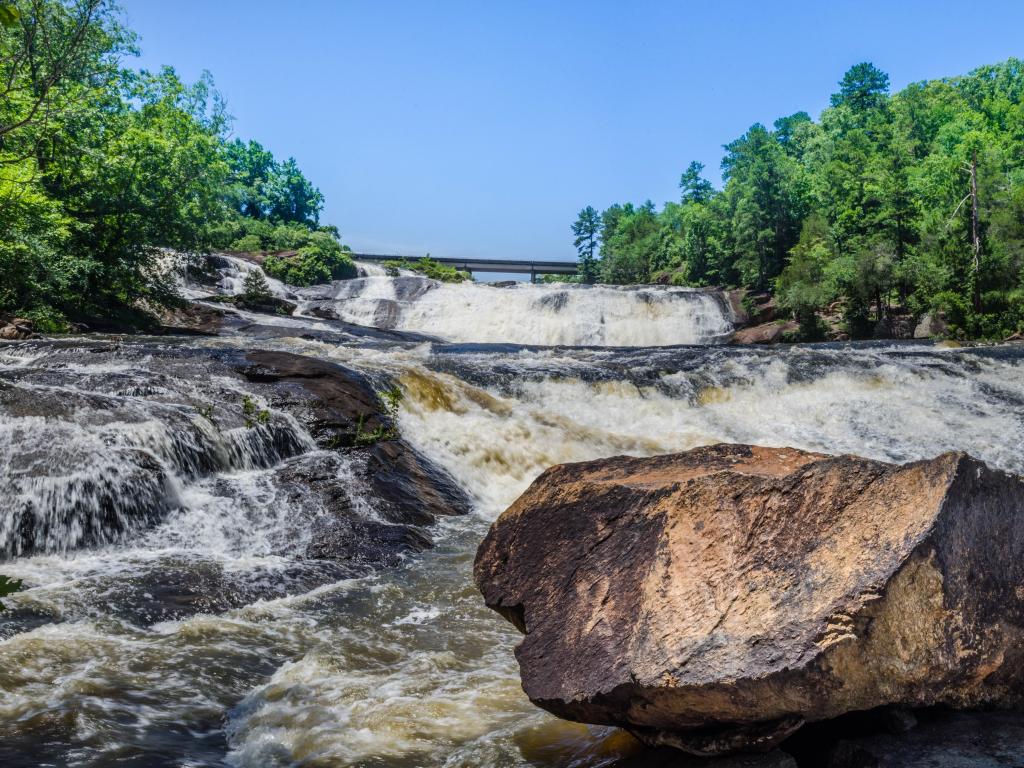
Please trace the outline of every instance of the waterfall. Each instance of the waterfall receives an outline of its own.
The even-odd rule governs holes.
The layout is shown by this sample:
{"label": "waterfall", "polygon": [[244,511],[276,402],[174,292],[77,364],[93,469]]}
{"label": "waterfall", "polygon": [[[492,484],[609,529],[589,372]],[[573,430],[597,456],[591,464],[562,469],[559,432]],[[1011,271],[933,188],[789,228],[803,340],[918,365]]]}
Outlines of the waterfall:
{"label": "waterfall", "polygon": [[553,346],[656,346],[721,343],[733,330],[731,313],[721,292],[658,286],[623,286],[519,283],[503,287],[474,283],[449,284],[410,275],[391,277],[377,275],[295,291],[302,303],[298,312],[327,311],[343,321],[391,329],[420,332],[454,342],[477,343],[504,343]]}
{"label": "waterfall", "polygon": [[[297,316],[313,316],[389,330],[412,331],[451,342],[559,346],[640,347],[717,344],[726,341],[734,328],[730,303],[720,291],[652,285],[632,286],[515,283],[498,286],[484,283],[444,283],[404,270],[391,277],[381,265],[357,263],[359,277],[306,287],[289,286],[268,276],[267,281],[274,296],[298,303]],[[186,298],[200,299],[211,294],[236,295],[243,293],[245,276],[261,269],[257,264],[233,255],[219,253],[208,260],[218,275],[213,283],[182,278],[181,289]],[[265,322],[281,322],[279,317]]]}

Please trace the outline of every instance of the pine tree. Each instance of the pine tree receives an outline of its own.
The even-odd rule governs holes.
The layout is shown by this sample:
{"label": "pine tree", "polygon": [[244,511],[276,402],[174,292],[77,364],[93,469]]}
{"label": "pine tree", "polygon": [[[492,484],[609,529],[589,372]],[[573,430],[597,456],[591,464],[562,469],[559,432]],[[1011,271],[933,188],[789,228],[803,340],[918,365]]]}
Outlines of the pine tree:
{"label": "pine tree", "polygon": [[243,288],[244,296],[247,300],[256,301],[269,298],[272,294],[268,283],[261,269],[253,269],[247,273],[243,283]]}
{"label": "pine tree", "polygon": [[575,236],[574,245],[579,255],[579,272],[582,282],[589,284],[595,283],[598,275],[596,251],[598,246],[598,238],[601,227],[601,216],[592,206],[588,206],[579,212],[577,220],[572,226],[572,231]]}

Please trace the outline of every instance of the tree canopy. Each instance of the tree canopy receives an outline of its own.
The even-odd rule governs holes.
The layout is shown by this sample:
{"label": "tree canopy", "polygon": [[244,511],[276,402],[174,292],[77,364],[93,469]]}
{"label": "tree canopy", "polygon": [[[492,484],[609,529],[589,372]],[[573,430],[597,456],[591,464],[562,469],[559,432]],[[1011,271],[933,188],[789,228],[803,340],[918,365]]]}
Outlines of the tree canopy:
{"label": "tree canopy", "polygon": [[692,163],[680,178],[681,199],[662,205],[614,204],[601,213],[598,271],[603,282],[621,283],[666,280],[682,285],[722,285],[772,291],[812,335],[814,313],[839,301],[852,336],[866,336],[892,313],[944,312],[956,332],[969,337],[1001,338],[1024,328],[1024,62],[1012,59],[956,77],[913,84],[891,95],[888,76],[870,63],[855,64],[841,79],[828,107],[815,122],[805,111],[776,120],[770,129],[758,123],[724,147],[721,190],[712,188],[699,163]]}
{"label": "tree canopy", "polygon": [[[198,254],[214,249],[301,251],[309,263],[331,262],[326,275],[347,274],[351,265],[334,228],[319,226],[324,199],[291,158],[281,162],[256,142],[230,138],[230,117],[208,74],[192,85],[183,82],[171,67],[155,72],[133,70],[124,63],[136,53],[134,33],[124,27],[112,0],[2,0],[0,18],[0,312],[28,313],[44,328],[59,329],[65,321],[136,312],[143,302],[174,303],[175,293],[162,255],[165,249]],[[324,273],[318,267],[308,270],[314,278]]]}

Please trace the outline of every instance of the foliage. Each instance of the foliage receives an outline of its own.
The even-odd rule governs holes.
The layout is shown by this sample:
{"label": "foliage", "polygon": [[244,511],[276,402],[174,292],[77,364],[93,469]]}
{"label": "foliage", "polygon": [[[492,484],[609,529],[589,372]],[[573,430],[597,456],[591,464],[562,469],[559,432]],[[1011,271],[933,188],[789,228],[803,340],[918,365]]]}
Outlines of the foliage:
{"label": "foliage", "polygon": [[572,226],[572,231],[575,237],[574,246],[577,250],[579,258],[579,272],[580,282],[591,284],[595,283],[598,276],[597,267],[597,255],[601,222],[599,213],[591,206],[587,206],[579,212],[577,220]]}
{"label": "foliage", "polygon": [[[820,332],[816,315],[827,305],[842,298],[847,327],[854,336],[870,336],[880,322],[893,313],[943,311],[957,335],[976,338],[1002,338],[1021,329],[1020,303],[1024,282],[1024,62],[1013,59],[954,78],[914,84],[890,96],[888,76],[869,63],[856,64],[843,77],[828,107],[815,122],[804,111],[776,120],[771,130],[758,123],[724,148],[722,189],[716,190],[702,177],[703,166],[692,162],[680,179],[681,198],[658,209],[652,203],[612,205],[600,214],[598,271],[603,282],[644,283],[658,277],[697,286],[714,284],[775,291],[781,305],[801,321],[805,337]],[[975,265],[972,209],[977,202],[979,249]],[[972,197],[971,177],[976,178],[977,198]]]}
{"label": "foliage", "polygon": [[318,230],[313,232],[307,232],[300,241],[302,244],[294,254],[272,254],[264,260],[262,267],[268,275],[291,285],[305,286],[355,277],[356,269],[348,250],[338,242],[332,233],[324,230]]}
{"label": "foliage", "polygon": [[402,270],[412,271],[438,281],[456,283],[472,279],[470,273],[458,270],[453,267],[442,264],[432,259],[428,255],[414,262],[407,259],[384,261],[384,266],[390,275],[395,276]]}
{"label": "foliage", "polygon": [[259,408],[254,398],[247,394],[242,397],[242,411],[243,419],[247,428],[251,429],[259,425],[265,425],[269,423],[271,415],[268,410]]}
{"label": "foliage", "polygon": [[317,228],[324,201],[323,195],[301,173],[294,158],[289,158],[283,163],[277,162],[272,154],[255,141],[244,142],[236,139],[224,146],[224,155],[230,170],[230,189],[229,198],[235,210],[241,215],[252,219],[301,224],[311,229]]}
{"label": "foliage", "polygon": [[392,416],[396,416],[404,399],[404,393],[400,386],[395,385],[380,393],[381,398],[387,411]]}
{"label": "foliage", "polygon": [[250,301],[257,301],[268,298],[272,295],[269,284],[266,279],[263,272],[259,269],[253,269],[247,273],[243,283],[243,296]]}
{"label": "foliage", "polygon": [[571,275],[567,274],[545,274],[538,277],[538,282],[545,284],[579,284],[583,283],[583,279],[582,275],[578,274]]}
{"label": "foliage", "polygon": [[358,419],[356,427],[356,433],[354,441],[355,446],[367,446],[375,444],[382,441],[387,441],[397,439],[399,435],[397,428],[393,425],[383,423],[372,430],[365,430],[365,415],[361,414]]}
{"label": "foliage", "polygon": [[[228,246],[241,239],[275,249],[308,249],[304,258],[327,263],[330,274],[355,274],[338,254],[337,230],[318,226],[324,198],[300,172],[293,158],[280,163],[256,142],[227,141],[229,118],[208,74],[192,85],[184,83],[172,69],[133,71],[122,66],[122,59],[135,53],[135,37],[122,24],[113,0],[3,0],[0,30],[0,311],[43,316],[51,329],[67,328],[66,319],[138,316],[140,306],[178,303],[165,249],[194,254]],[[322,232],[334,245],[325,245],[316,236]]]}
{"label": "foliage", "polygon": [[[9,578],[0,574],[0,597],[5,597],[15,593],[21,590],[23,586],[22,581],[9,579]],[[0,604],[0,611],[3,611],[5,607],[1,601]]]}

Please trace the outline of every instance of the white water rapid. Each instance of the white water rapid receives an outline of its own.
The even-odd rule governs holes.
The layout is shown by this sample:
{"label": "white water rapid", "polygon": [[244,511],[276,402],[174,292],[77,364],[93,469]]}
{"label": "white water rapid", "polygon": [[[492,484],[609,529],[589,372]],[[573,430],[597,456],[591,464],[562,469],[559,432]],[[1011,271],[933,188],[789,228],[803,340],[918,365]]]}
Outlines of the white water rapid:
{"label": "white water rapid", "polygon": [[338,319],[353,323],[418,332],[456,342],[500,343],[578,346],[657,346],[714,343],[726,338],[733,328],[727,302],[716,292],[658,286],[639,287],[517,284],[500,287],[477,283],[446,284],[411,275],[397,278],[376,276],[336,282],[327,288],[300,291],[299,296],[307,301],[299,311],[314,307],[331,310]]}
{"label": "white water rapid", "polygon": [[[619,454],[650,455],[721,441],[782,445],[901,461],[961,448],[1005,470],[1024,471],[1024,346],[942,349],[920,345],[847,345],[749,349],[715,346],[663,348],[656,345],[711,339],[726,325],[693,295],[665,290],[652,303],[623,291],[536,286],[511,289],[459,286],[433,289],[400,309],[409,325],[435,336],[553,343],[654,345],[643,349],[488,346],[377,340],[339,342],[304,330],[301,316],[266,337],[232,336],[196,340],[38,341],[0,344],[0,571],[26,583],[0,616],[0,765],[137,766],[546,768],[612,766],[638,748],[621,733],[562,722],[533,707],[520,691],[512,627],[484,606],[470,579],[474,549],[490,523],[547,465]],[[319,450],[296,420],[209,365],[206,357],[255,347],[317,357],[395,382],[402,394],[397,426],[410,444],[447,471],[473,497],[474,511],[433,525],[433,548],[367,573],[307,556],[322,511],[289,479],[298,464],[350,482],[361,514],[372,519],[380,502],[355,482],[346,454]],[[529,326],[531,306],[563,293],[563,307]],[[674,316],[645,330],[629,306]],[[20,535],[27,515],[48,521],[39,539]],[[254,407],[268,414],[256,424],[244,423]]]}

